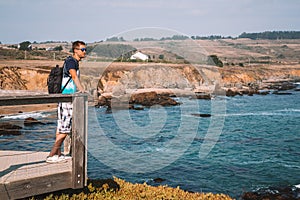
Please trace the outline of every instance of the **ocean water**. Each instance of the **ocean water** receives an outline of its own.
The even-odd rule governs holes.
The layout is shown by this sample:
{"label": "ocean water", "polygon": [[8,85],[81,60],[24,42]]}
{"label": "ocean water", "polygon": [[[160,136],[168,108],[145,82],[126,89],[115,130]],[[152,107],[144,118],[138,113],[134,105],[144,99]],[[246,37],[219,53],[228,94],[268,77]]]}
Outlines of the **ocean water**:
{"label": "ocean water", "polygon": [[[178,186],[185,190],[199,192],[226,193],[238,199],[243,192],[256,190],[262,188],[288,186],[300,184],[300,92],[290,91],[293,95],[276,95],[272,94],[264,96],[257,95],[251,96],[218,97],[210,101],[185,98],[176,98],[183,104],[173,107],[164,107],[156,106],[142,110],[115,110],[111,112],[107,112],[106,108],[89,107],[88,148],[88,177],[94,179],[111,178],[115,176],[136,183],[147,183],[153,185],[168,185],[174,187]],[[21,124],[25,116],[32,116],[46,124],[38,125],[23,128],[21,136],[0,136],[0,149],[28,150],[49,151],[54,140],[55,128],[55,113],[25,113],[15,116],[8,116],[1,119],[1,121],[14,121]],[[200,117],[193,114],[210,114],[212,117]],[[160,183],[155,182],[157,178],[162,179]]]}

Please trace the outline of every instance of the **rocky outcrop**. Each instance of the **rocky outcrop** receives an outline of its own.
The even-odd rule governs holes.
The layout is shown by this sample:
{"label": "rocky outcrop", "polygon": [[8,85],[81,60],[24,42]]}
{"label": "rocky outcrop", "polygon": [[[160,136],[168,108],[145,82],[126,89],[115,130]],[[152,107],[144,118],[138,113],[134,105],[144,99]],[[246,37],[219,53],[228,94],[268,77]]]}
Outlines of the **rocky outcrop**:
{"label": "rocky outcrop", "polygon": [[220,79],[219,73],[215,67],[204,67],[188,65],[162,64],[144,64],[140,66],[136,66],[132,68],[127,68],[116,70],[109,68],[103,73],[99,81],[98,85],[98,89],[100,93],[126,93],[126,90],[131,89],[135,89],[156,88],[161,89],[165,88],[172,89],[188,89],[193,90],[198,88],[204,85],[211,85],[214,83],[219,81]]}
{"label": "rocky outcrop", "polygon": [[99,81],[98,88],[99,93],[112,93],[118,95],[122,95],[127,93],[127,90],[134,89],[156,88],[159,89],[163,88],[188,90],[194,93],[198,99],[210,99],[214,95],[224,95],[228,96],[261,94],[264,95],[270,93],[269,90],[284,90],[296,88],[294,81],[300,80],[300,66],[286,66],[282,65],[274,66],[259,66],[235,67],[227,66],[223,68],[219,68],[211,66],[202,66],[162,64],[143,64],[143,65],[130,68],[124,66],[124,70],[119,66],[118,70],[107,69],[103,74]]}
{"label": "rocky outcrop", "polygon": [[7,122],[3,122],[1,123],[0,124],[0,135],[21,135],[21,133],[20,129],[21,129],[23,128],[17,125],[12,124]]}
{"label": "rocky outcrop", "polygon": [[[143,64],[141,65],[134,65],[130,68],[128,67],[120,68],[110,67],[104,72],[98,83],[98,92],[101,94],[105,94],[99,97],[99,105],[104,105],[111,104],[111,98],[107,98],[107,93],[115,97],[130,96],[130,104],[140,104],[144,106],[151,106],[156,104],[164,106],[177,105],[179,104],[170,96],[193,96],[194,98],[205,99],[211,99],[211,94],[215,88],[209,86],[220,81],[220,76],[216,67],[206,67],[194,66],[186,64],[182,65],[168,64]],[[146,92],[139,92],[142,90],[147,90],[151,90]],[[169,91],[159,92],[162,90],[167,90]],[[122,105],[120,102],[115,105]],[[134,93],[131,91],[140,91]],[[198,91],[196,95],[194,91]],[[120,106],[124,108],[128,106]]]}
{"label": "rocky outcrop", "polygon": [[168,106],[175,106],[180,104],[180,103],[171,98],[169,94],[165,93],[159,93],[152,91],[148,91],[150,92],[139,92],[125,95],[117,97],[113,96],[107,95],[100,96],[97,106],[107,106],[108,108],[117,109],[134,109],[138,110],[143,108],[134,107],[135,103],[143,106],[148,107],[155,105]]}
{"label": "rocky outcrop", "polygon": [[222,76],[223,81],[227,96],[231,96],[247,94],[247,95],[260,94],[264,95],[270,93],[268,90],[287,90],[295,88],[297,86],[293,83],[300,80],[300,65],[292,65],[294,66],[286,65],[262,66],[256,65],[258,66],[248,66],[243,68],[239,67],[227,67],[219,69]]}
{"label": "rocky outcrop", "polygon": [[168,94],[158,94],[155,92],[146,92],[144,93],[140,93],[132,94],[130,100],[130,104],[139,104],[145,106],[161,105],[162,106],[172,106],[179,105],[180,103],[171,98],[170,98]]}
{"label": "rocky outcrop", "polygon": [[37,119],[30,117],[26,118],[24,121],[24,125],[27,126],[40,125],[44,125],[44,123],[37,120]]}
{"label": "rocky outcrop", "polygon": [[12,66],[10,67],[4,67],[0,68],[0,89],[5,90],[34,90],[47,91],[47,79],[49,71],[48,70],[29,68],[24,68]]}

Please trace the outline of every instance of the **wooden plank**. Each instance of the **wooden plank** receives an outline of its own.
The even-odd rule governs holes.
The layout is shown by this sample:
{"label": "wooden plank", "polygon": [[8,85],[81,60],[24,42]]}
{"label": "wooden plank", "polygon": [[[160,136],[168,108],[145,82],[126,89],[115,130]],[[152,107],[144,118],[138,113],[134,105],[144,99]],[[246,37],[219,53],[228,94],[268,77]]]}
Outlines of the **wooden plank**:
{"label": "wooden plank", "polygon": [[27,96],[23,96],[1,97],[0,100],[0,106],[23,105],[34,104],[44,104],[62,102],[71,102],[73,96],[71,95],[53,94],[50,95],[43,95]]}
{"label": "wooden plank", "polygon": [[73,103],[73,116],[72,131],[73,129],[72,136],[72,155],[76,155],[77,156],[73,156],[72,173],[72,179],[73,189],[85,187],[86,183],[86,177],[87,179],[86,173],[87,169],[86,164],[87,149],[86,151],[87,121],[87,97],[81,96],[83,97],[78,97],[74,98]]}
{"label": "wooden plank", "polygon": [[0,172],[1,172],[9,168],[10,166],[23,164],[28,163],[32,163],[41,161],[45,161],[45,160],[49,153],[47,152],[26,151],[0,151]]}
{"label": "wooden plank", "polygon": [[[34,195],[50,192],[58,190],[70,188],[72,187],[71,180],[72,161],[68,160],[67,162],[61,163],[55,163],[51,164],[47,163],[43,160],[41,163],[24,165],[6,174],[0,178],[0,199],[12,199],[21,198]],[[24,154],[18,154],[23,156]]]}
{"label": "wooden plank", "polygon": [[10,199],[7,192],[4,184],[0,184],[0,199],[2,200],[6,199]]}
{"label": "wooden plank", "polygon": [[72,168],[72,162],[71,160],[67,160],[67,162],[59,163],[52,163],[50,164],[45,162],[45,161],[38,163],[23,165],[15,167],[15,168],[6,174],[0,177],[0,183],[9,183],[27,179],[30,179],[38,177],[45,177],[53,174],[67,172],[71,172]]}
{"label": "wooden plank", "polygon": [[72,99],[75,97],[79,97],[83,96],[87,97],[87,94],[81,93],[78,93],[74,94],[53,94],[43,95],[23,96],[6,96],[0,97],[0,106],[6,106],[19,105],[38,104],[44,104],[62,102],[72,102]]}
{"label": "wooden plank", "polygon": [[42,194],[72,187],[71,182],[71,172],[62,172],[64,173],[60,173],[49,175],[45,177],[44,176],[28,179],[20,180],[18,181],[5,184],[10,199],[15,199],[27,197]]}

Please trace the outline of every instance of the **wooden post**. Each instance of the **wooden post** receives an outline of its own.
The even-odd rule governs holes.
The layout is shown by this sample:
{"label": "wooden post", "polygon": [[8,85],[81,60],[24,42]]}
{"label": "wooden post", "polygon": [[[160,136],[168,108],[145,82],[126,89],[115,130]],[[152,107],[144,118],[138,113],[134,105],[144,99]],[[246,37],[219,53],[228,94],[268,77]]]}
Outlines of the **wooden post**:
{"label": "wooden post", "polygon": [[86,95],[76,95],[73,99],[73,110],[72,133],[72,148],[71,152],[72,158],[72,185],[74,189],[83,187],[87,185],[87,128],[87,113],[88,103]]}

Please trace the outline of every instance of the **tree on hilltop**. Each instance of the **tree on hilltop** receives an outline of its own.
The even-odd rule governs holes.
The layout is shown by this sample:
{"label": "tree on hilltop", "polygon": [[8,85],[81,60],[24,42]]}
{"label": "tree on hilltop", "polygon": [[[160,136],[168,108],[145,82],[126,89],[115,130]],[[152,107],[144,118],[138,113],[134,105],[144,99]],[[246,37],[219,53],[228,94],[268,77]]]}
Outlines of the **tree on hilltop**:
{"label": "tree on hilltop", "polygon": [[23,41],[25,42],[21,42],[19,45],[19,50],[31,50],[32,46],[31,48],[31,42],[29,41]]}

